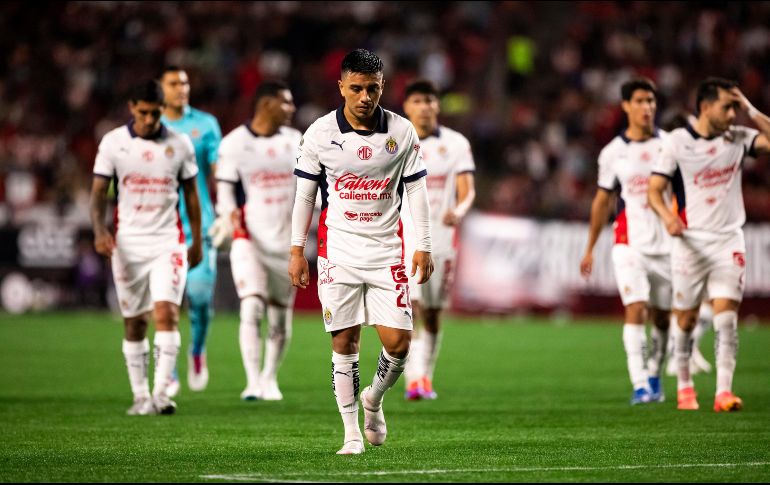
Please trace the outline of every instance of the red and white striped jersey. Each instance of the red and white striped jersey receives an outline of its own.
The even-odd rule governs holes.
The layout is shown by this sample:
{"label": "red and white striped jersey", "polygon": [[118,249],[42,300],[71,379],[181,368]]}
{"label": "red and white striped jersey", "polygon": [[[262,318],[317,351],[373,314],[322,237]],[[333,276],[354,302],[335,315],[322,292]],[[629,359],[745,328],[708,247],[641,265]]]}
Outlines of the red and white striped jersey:
{"label": "red and white striped jersey", "polygon": [[244,207],[244,219],[251,239],[265,252],[285,254],[289,245],[291,236],[291,218],[296,186],[293,172],[296,161],[301,134],[298,130],[288,127],[281,127],[277,133],[269,137],[261,136],[255,133],[246,125],[242,125],[229,133],[220,144],[216,173],[217,179],[234,183],[241,182],[246,196],[246,203]]}
{"label": "red and white striped jersey", "polygon": [[132,130],[133,122],[109,131],[101,140],[93,169],[94,175],[115,180],[118,204],[115,215],[115,225],[118,244],[123,241],[138,242],[142,244],[166,244],[169,240],[175,244],[185,241],[178,211],[180,181],[194,178],[198,172],[193,144],[187,135],[179,133],[162,125],[156,136],[151,139],[141,138]]}
{"label": "red and white striped jersey", "polygon": [[420,143],[412,125],[407,119],[379,107],[375,113],[377,125],[373,131],[354,130],[344,117],[342,107],[318,119],[307,130],[300,145],[300,151],[295,171],[296,176],[318,181],[321,190],[322,206],[318,234],[318,254],[334,263],[363,268],[377,268],[398,264],[403,261],[403,232],[399,214],[405,183],[424,177],[426,172],[420,153]]}
{"label": "red and white striped jersey", "polygon": [[733,234],[743,226],[746,219],[741,186],[743,159],[747,154],[754,156],[754,142],[759,132],[748,127],[734,126],[722,134],[710,139],[702,138],[690,125],[672,131],[665,143],[662,155],[654,165],[652,172],[671,177],[680,215],[686,225],[685,236],[703,239],[717,239],[726,234]]}
{"label": "red and white striped jersey", "polygon": [[654,164],[661,157],[663,143],[668,134],[661,130],[656,130],[655,136],[640,142],[630,140],[623,134],[616,136],[600,153],[598,161],[599,168],[598,179],[599,188],[611,192],[618,191],[617,213],[614,225],[615,244],[626,244],[643,254],[657,255],[670,253],[672,241],[662,222],[648,203],[647,193],[648,183]]}

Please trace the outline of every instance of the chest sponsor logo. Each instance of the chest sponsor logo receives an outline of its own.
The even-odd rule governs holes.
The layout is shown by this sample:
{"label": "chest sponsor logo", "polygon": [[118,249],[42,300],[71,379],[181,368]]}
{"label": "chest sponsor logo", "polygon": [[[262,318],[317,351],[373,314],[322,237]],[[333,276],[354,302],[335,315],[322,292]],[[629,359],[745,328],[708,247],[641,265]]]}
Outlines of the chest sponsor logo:
{"label": "chest sponsor logo", "polygon": [[694,184],[700,187],[707,188],[727,184],[732,178],[738,164],[737,161],[729,166],[720,168],[716,168],[708,167],[696,173],[694,177]]}
{"label": "chest sponsor logo", "polygon": [[176,191],[175,180],[170,177],[154,177],[136,173],[130,173],[123,178],[122,184],[125,190],[131,193],[170,193]]}
{"label": "chest sponsor logo", "polygon": [[446,185],[447,179],[447,175],[430,175],[426,177],[426,185],[429,190],[434,189],[443,189]]}
{"label": "chest sponsor logo", "polygon": [[334,188],[339,194],[340,199],[349,200],[383,200],[392,199],[392,193],[389,187],[391,180],[390,178],[380,179],[371,179],[367,176],[361,176],[348,172],[337,179]]}
{"label": "chest sponsor logo", "polygon": [[396,141],[393,137],[389,137],[386,141],[386,152],[392,155],[396,153],[398,149],[398,145]]}
{"label": "chest sponsor logo", "polygon": [[264,188],[270,188],[284,186],[293,186],[294,180],[294,175],[290,172],[284,172],[260,171],[252,174],[249,178],[249,184],[255,187]]}
{"label": "chest sponsor logo", "polygon": [[346,211],[344,214],[346,219],[350,221],[354,221],[358,219],[358,213],[350,211]]}
{"label": "chest sponsor logo", "polygon": [[628,181],[627,186],[628,193],[632,195],[639,195],[644,194],[646,197],[648,186],[649,180],[647,176],[639,175],[635,175]]}
{"label": "chest sponsor logo", "polygon": [[371,222],[378,218],[382,216],[382,212],[377,211],[373,212],[361,212],[359,213],[351,211],[346,211],[344,214],[347,220],[351,221],[355,221],[357,220],[361,222]]}
{"label": "chest sponsor logo", "polygon": [[371,159],[373,152],[371,148],[367,146],[363,146],[358,149],[357,154],[359,159],[363,160],[367,160]]}

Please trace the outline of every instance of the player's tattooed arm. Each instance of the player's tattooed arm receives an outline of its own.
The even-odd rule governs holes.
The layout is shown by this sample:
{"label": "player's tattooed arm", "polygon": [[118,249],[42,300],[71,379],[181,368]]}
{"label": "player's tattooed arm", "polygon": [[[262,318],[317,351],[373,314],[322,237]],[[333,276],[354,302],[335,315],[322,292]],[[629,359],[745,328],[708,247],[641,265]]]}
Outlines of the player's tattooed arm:
{"label": "player's tattooed arm", "polygon": [[107,205],[107,193],[111,179],[99,175],[93,177],[89,208],[94,235],[94,244],[96,252],[106,257],[111,257],[115,246],[114,238],[105,225],[105,217]]}
{"label": "player's tattooed arm", "polygon": [[612,192],[599,187],[592,202],[589,229],[589,238],[586,250],[580,264],[580,270],[583,277],[587,278],[592,274],[593,260],[593,250],[602,230],[608,219],[614,197]]}
{"label": "player's tattooed arm", "polygon": [[196,178],[192,177],[181,181],[193,239],[192,244],[188,249],[188,262],[190,269],[198,265],[202,259],[201,213]]}

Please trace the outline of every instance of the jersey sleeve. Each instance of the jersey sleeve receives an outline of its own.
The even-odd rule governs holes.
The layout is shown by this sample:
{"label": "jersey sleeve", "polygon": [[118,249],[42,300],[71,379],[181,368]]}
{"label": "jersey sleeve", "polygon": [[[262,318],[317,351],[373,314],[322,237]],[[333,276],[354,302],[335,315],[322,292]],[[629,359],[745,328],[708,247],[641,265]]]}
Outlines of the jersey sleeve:
{"label": "jersey sleeve", "polygon": [[219,146],[217,162],[216,175],[217,180],[234,183],[239,182],[239,176],[237,170],[237,166],[231,148],[231,138],[225,138]]}
{"label": "jersey sleeve", "polygon": [[296,166],[293,174],[299,177],[320,182],[321,175],[321,165],[318,152],[316,138],[315,140],[317,130],[315,125],[311,125],[300,140]]}
{"label": "jersey sleeve", "polygon": [[670,135],[664,139],[660,156],[653,162],[652,169],[652,174],[663,175],[672,179],[677,169],[676,154],[674,137]]}
{"label": "jersey sleeve", "polygon": [[111,178],[115,175],[115,165],[108,136],[104,136],[99,144],[98,151],[96,156],[93,170],[93,174],[104,177]]}
{"label": "jersey sleeve", "polygon": [[179,172],[179,180],[188,180],[194,177],[198,174],[198,166],[196,161],[194,145],[187,135],[181,135],[182,143],[184,147],[185,153]]}
{"label": "jersey sleeve", "polygon": [[756,140],[760,133],[758,130],[751,128],[743,126],[737,126],[736,129],[736,136],[738,137],[738,141],[742,144],[745,150],[746,154],[752,157],[756,157],[757,155],[755,148],[755,144]]}
{"label": "jersey sleeve", "polygon": [[466,138],[461,136],[458,145],[459,156],[458,156],[456,168],[456,173],[459,174],[471,172],[475,172],[475,163],[471,147],[469,142]]}
{"label": "jersey sleeve", "polygon": [[403,182],[407,184],[427,175],[427,172],[422,155],[418,136],[413,126],[410,125],[407,134],[407,142],[404,151],[404,155],[405,159],[404,163]]}
{"label": "jersey sleeve", "polygon": [[619,182],[612,163],[612,157],[606,147],[600,153],[598,160],[598,176],[597,183],[598,187],[607,191],[613,191],[618,187]]}
{"label": "jersey sleeve", "polygon": [[222,140],[222,135],[220,127],[215,117],[211,116],[210,119],[210,129],[207,134],[206,147],[207,163],[210,165],[216,164],[218,160],[219,146]]}

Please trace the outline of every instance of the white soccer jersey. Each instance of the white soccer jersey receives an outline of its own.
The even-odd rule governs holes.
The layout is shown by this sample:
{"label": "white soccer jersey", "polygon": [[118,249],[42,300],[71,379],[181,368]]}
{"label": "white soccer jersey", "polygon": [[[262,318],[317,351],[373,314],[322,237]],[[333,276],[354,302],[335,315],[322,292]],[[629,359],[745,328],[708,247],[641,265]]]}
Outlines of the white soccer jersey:
{"label": "white soccer jersey", "polygon": [[281,127],[277,133],[269,137],[261,136],[255,133],[246,125],[242,125],[228,134],[220,143],[216,179],[234,183],[241,182],[246,196],[246,204],[244,208],[244,217],[250,237],[263,252],[287,254],[291,236],[291,217],[295,193],[295,181],[293,173],[301,134],[298,130],[288,127]]}
{"label": "white soccer jersey", "polygon": [[746,219],[741,184],[743,159],[746,154],[754,156],[754,143],[759,131],[741,126],[734,126],[721,135],[710,139],[703,138],[689,125],[671,132],[665,143],[662,155],[653,166],[653,172],[671,178],[680,214],[686,226],[685,236],[703,239],[711,239],[734,233],[744,225]]}
{"label": "white soccer jersey", "polygon": [[178,210],[180,181],[195,177],[198,171],[193,144],[188,137],[162,125],[157,135],[151,139],[140,138],[132,129],[133,122],[106,133],[100,143],[93,170],[94,175],[115,179],[118,202],[114,221],[118,243],[128,240],[151,244],[155,241],[172,241],[176,243],[185,241]]}
{"label": "white soccer jersey", "polygon": [[403,261],[403,234],[399,211],[405,184],[427,175],[420,153],[420,143],[413,127],[407,119],[379,107],[375,113],[378,123],[374,131],[354,130],[345,118],[341,108],[318,119],[307,130],[300,145],[300,153],[294,175],[319,182],[322,196],[322,212],[319,220],[318,243],[318,254],[333,263],[362,268],[376,268],[398,264]]}
{"label": "white soccer jersey", "polygon": [[[441,125],[432,135],[420,140],[421,152],[427,171],[426,183],[428,191],[431,218],[432,244],[433,254],[437,256],[449,256],[455,253],[455,227],[444,225],[443,220],[444,215],[457,206],[456,181],[457,175],[476,171],[470,144],[461,133]],[[414,247],[411,241],[414,237],[411,214],[405,198],[401,215],[408,247]],[[407,259],[411,258],[411,254],[407,254]]]}
{"label": "white soccer jersey", "polygon": [[668,134],[661,130],[656,130],[656,135],[642,142],[632,141],[623,134],[617,136],[601,150],[598,160],[598,187],[607,191],[619,191],[616,220],[614,224],[615,244],[626,244],[643,254],[653,255],[670,254],[671,248],[671,238],[660,219],[649,205],[647,195],[648,183],[655,161],[661,156],[663,142]]}

